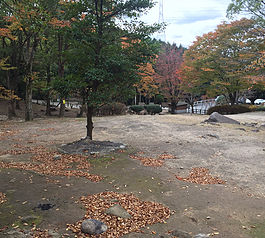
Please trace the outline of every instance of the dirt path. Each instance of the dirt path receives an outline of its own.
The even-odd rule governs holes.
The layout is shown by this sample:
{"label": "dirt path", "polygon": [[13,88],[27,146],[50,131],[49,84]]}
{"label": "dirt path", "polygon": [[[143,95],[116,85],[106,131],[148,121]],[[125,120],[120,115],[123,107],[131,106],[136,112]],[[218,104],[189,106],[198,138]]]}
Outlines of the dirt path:
{"label": "dirt path", "polygon": [[[56,204],[56,208],[45,212],[39,211],[35,214],[39,219],[38,226],[44,229],[55,229],[58,234],[65,234],[66,223],[72,223],[82,218],[84,214],[83,208],[75,202],[81,196],[106,191],[132,192],[142,199],[162,203],[169,207],[173,213],[166,224],[153,225],[142,234],[133,233],[125,237],[171,237],[164,235],[171,230],[180,230],[196,234],[200,233],[211,234],[215,237],[234,238],[265,237],[265,178],[264,174],[265,162],[265,129],[260,128],[261,123],[265,123],[265,112],[236,115],[230,116],[246,125],[217,125],[200,123],[208,116],[188,115],[170,115],[140,116],[132,115],[113,117],[104,117],[95,119],[94,139],[125,143],[129,146],[129,152],[113,155],[99,161],[94,161],[90,172],[104,177],[103,182],[95,183],[88,181],[84,178],[44,176],[28,171],[9,169],[0,169],[0,191],[6,194],[8,202],[0,205],[0,227],[16,223],[19,216],[26,216],[32,214],[32,209],[43,201]],[[17,144],[31,147],[41,145],[53,150],[59,145],[77,140],[85,136],[85,119],[75,119],[40,119],[27,123],[21,121],[17,123],[11,122],[1,122],[1,135],[0,151],[4,154],[6,150],[14,149]],[[212,175],[226,181],[226,185],[206,185],[194,184],[178,180],[176,176],[187,177],[191,169],[197,167],[203,167],[208,169]],[[178,158],[166,160],[164,166],[160,168],[143,167],[139,162],[129,158],[128,153],[133,150],[144,152],[143,156],[156,157],[166,152]],[[14,161],[26,162],[30,161],[30,154],[21,155],[4,155],[0,157],[1,161]],[[0,237],[6,237],[2,231]],[[11,211],[11,215],[6,215]]]}

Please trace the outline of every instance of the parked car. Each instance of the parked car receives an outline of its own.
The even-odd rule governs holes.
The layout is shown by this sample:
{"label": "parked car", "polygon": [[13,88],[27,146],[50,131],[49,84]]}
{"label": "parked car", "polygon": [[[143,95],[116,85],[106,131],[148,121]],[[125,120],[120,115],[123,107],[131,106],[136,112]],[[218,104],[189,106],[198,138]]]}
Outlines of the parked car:
{"label": "parked car", "polygon": [[254,104],[260,105],[261,104],[265,104],[265,99],[256,99],[254,102]]}

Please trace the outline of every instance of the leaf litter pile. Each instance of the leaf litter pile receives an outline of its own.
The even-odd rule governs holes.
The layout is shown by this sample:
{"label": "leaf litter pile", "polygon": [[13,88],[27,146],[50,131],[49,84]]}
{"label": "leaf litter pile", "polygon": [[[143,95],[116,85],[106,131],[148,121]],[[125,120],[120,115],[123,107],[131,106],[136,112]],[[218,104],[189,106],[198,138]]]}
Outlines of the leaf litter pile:
{"label": "leaf litter pile", "polygon": [[[133,232],[143,232],[140,230],[146,226],[151,225],[157,223],[165,223],[165,220],[169,218],[170,214],[170,210],[166,207],[161,204],[153,202],[147,201],[142,201],[136,197],[132,194],[121,194],[114,192],[105,192],[81,197],[81,202],[86,208],[87,212],[84,219],[94,219],[99,220],[103,222],[108,226],[108,230],[104,233],[100,235],[96,236],[85,234],[81,232],[81,225],[83,220],[79,221],[74,224],[68,224],[68,229],[75,233],[77,237],[90,237],[107,238],[120,237],[126,234]],[[127,219],[112,215],[106,214],[105,210],[117,204],[118,204],[124,208],[132,217]]]}
{"label": "leaf litter pile", "polygon": [[217,177],[210,176],[209,169],[200,167],[198,168],[192,168],[188,177],[185,178],[178,176],[175,177],[179,180],[181,180],[187,182],[199,184],[225,184],[225,181],[222,180]]}
{"label": "leaf litter pile", "polygon": [[[164,165],[164,161],[167,159],[175,159],[177,158],[173,155],[167,154],[168,153],[163,153],[157,158],[145,157],[141,155],[131,155],[130,158],[141,161],[141,162],[144,166],[155,167],[162,167]],[[137,154],[143,154],[143,152],[141,152]]]}
{"label": "leaf litter pile", "polygon": [[91,166],[87,159],[87,156],[77,155],[61,154],[57,152],[53,152],[47,151],[44,147],[40,146],[32,147],[26,147],[19,145],[14,146],[21,149],[19,150],[10,150],[3,153],[6,154],[11,154],[15,155],[22,154],[30,154],[28,153],[34,154],[31,159],[33,163],[17,162],[0,162],[0,168],[13,168],[31,171],[37,172],[37,173],[46,175],[63,176],[67,176],[84,177],[94,182],[98,182],[103,179],[102,177],[88,173],[87,171]]}
{"label": "leaf litter pile", "polygon": [[0,192],[0,204],[2,204],[7,201],[6,196],[4,193]]}

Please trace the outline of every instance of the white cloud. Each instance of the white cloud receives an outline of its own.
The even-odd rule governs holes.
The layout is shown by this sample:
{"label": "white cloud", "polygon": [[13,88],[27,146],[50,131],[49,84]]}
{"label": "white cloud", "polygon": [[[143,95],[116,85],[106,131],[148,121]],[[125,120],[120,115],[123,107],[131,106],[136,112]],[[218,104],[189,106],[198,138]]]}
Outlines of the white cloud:
{"label": "white cloud", "polygon": [[[206,33],[215,29],[217,25],[226,20],[226,11],[227,7],[231,1],[229,0],[164,0],[164,20],[167,24],[166,33],[166,41],[173,43],[181,44],[187,47],[196,39],[196,36],[200,36]],[[146,15],[141,18],[148,23],[153,23],[158,22],[159,16],[159,3]]]}

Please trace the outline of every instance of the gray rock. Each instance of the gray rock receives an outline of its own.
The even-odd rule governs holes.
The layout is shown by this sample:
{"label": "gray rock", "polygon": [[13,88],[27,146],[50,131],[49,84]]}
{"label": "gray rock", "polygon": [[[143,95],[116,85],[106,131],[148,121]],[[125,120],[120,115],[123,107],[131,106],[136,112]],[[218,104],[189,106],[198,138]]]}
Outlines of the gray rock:
{"label": "gray rock", "polygon": [[120,149],[125,149],[127,147],[124,145],[120,145]]}
{"label": "gray rock", "polygon": [[241,124],[237,121],[232,119],[218,113],[218,112],[214,112],[210,115],[209,119],[205,120],[205,122],[210,122],[221,123],[236,124]]}
{"label": "gray rock", "polygon": [[81,227],[82,232],[88,234],[93,235],[97,235],[102,233],[108,230],[107,226],[104,223],[98,220],[92,219],[87,219],[82,222]]}
{"label": "gray rock", "polygon": [[61,155],[54,155],[53,158],[55,160],[60,160],[61,159]]}
{"label": "gray rock", "polygon": [[263,123],[260,125],[260,129],[264,129],[265,131],[265,123]]}
{"label": "gray rock", "polygon": [[170,235],[175,236],[179,238],[192,238],[192,236],[187,232],[179,230],[174,230],[174,231],[170,233],[172,234]]}
{"label": "gray rock", "polygon": [[118,204],[115,205],[109,208],[104,212],[107,214],[112,215],[123,218],[131,218],[131,216],[123,207]]}
{"label": "gray rock", "polygon": [[202,233],[196,235],[192,238],[209,238],[209,235],[205,234],[200,234]]}
{"label": "gray rock", "polygon": [[212,137],[218,139],[219,139],[219,136],[214,134],[208,134],[205,136]]}

